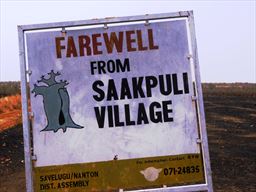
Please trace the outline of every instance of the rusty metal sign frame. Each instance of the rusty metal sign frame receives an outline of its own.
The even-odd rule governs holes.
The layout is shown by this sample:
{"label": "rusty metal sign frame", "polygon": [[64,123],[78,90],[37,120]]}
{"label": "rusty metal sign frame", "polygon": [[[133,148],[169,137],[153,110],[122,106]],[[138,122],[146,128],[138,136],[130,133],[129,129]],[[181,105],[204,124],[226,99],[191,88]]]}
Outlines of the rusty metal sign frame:
{"label": "rusty metal sign frame", "polygon": [[[213,192],[212,179],[212,175],[210,163],[205,117],[201,83],[196,39],[193,11],[183,11],[181,12],[159,14],[154,14],[113,18],[97,19],[76,21],[62,22],[18,26],[19,48],[19,53],[21,76],[22,111],[23,115],[23,126],[24,148],[25,162],[26,184],[27,192],[33,192],[33,169],[32,162],[36,157],[33,156],[31,139],[31,130],[30,121],[32,114],[29,113],[28,104],[29,101],[28,96],[28,75],[31,73],[27,67],[25,33],[40,30],[45,30],[58,29],[65,30],[65,28],[93,26],[98,25],[102,25],[106,28],[108,24],[116,24],[138,22],[145,22],[146,26],[151,21],[155,20],[187,18],[190,40],[190,44],[191,52],[190,59],[194,66],[195,82],[195,95],[194,99],[196,103],[199,128],[199,135],[198,144],[200,142],[203,159],[205,180],[205,184],[200,184],[181,186],[168,187],[164,186],[162,188],[142,190],[136,190],[139,191],[150,191],[161,192],[159,191],[174,192],[199,191],[204,191]],[[118,191],[125,191],[121,189]]]}

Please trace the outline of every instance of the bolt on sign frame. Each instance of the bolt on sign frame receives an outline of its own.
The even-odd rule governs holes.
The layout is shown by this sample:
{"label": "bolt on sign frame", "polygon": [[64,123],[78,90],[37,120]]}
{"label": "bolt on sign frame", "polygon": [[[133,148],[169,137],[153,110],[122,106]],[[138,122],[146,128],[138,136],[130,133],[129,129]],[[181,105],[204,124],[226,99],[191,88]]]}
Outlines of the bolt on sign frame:
{"label": "bolt on sign frame", "polygon": [[[24,145],[26,176],[26,186],[28,192],[39,191],[69,191],[83,190],[82,191],[168,191],[172,192],[189,191],[213,191],[204,109],[198,59],[193,12],[188,10],[180,12],[126,17],[87,20],[18,26],[19,42],[19,51],[21,71],[21,83]],[[184,99],[173,99],[173,103],[166,101],[161,103],[148,104],[150,109],[164,107],[162,113],[170,113],[162,116],[159,121],[159,111],[154,113],[153,121],[160,123],[153,126],[151,130],[163,130],[158,133],[153,132],[149,134],[144,132],[150,125],[136,127],[129,117],[125,125],[131,125],[135,127],[134,132],[127,134],[122,132],[119,142],[123,142],[129,134],[138,139],[128,138],[137,145],[132,145],[126,140],[124,153],[116,154],[112,159],[107,157],[109,152],[107,148],[98,157],[95,151],[99,148],[96,144],[106,137],[96,138],[95,144],[96,148],[89,146],[87,153],[91,153],[98,158],[93,157],[87,161],[79,160],[70,160],[68,155],[66,160],[62,160],[62,152],[57,155],[55,150],[50,155],[60,156],[48,162],[49,156],[44,159],[40,153],[49,153],[40,146],[47,138],[60,138],[73,132],[82,135],[82,131],[89,130],[91,125],[81,125],[82,119],[70,112],[69,105],[79,96],[77,88],[72,90],[66,81],[56,81],[57,76],[74,72],[72,69],[65,70],[60,62],[55,62],[56,66],[48,70],[47,66],[35,66],[34,62],[40,62],[40,58],[47,62],[49,58],[41,53],[35,52],[43,41],[35,45],[36,41],[42,37],[48,38],[57,33],[62,36],[55,40],[56,45],[54,53],[59,58],[64,57],[63,52],[66,48],[63,43],[66,37],[66,33],[75,35],[76,32],[97,33],[92,39],[96,45],[93,49],[87,49],[87,54],[91,52],[98,54],[102,53],[97,46],[103,44],[97,40],[100,31],[105,39],[110,38],[115,41],[118,35],[126,34],[127,51],[136,51],[135,42],[135,35],[137,39],[137,50],[141,51],[137,56],[134,52],[135,57],[141,57],[143,62],[149,60],[157,63],[154,53],[162,45],[166,50],[173,45],[178,51],[173,54],[180,54],[184,60],[175,57],[177,63],[170,67],[175,71],[168,76],[172,82],[173,92],[177,94],[177,98]],[[141,71],[150,72],[143,74],[148,76],[136,79],[138,87],[140,81],[147,82],[143,88],[137,90],[139,94],[146,94],[151,98],[157,82],[163,81],[164,75],[158,74],[158,70],[164,72],[170,68],[167,63],[159,68],[159,63],[152,67],[141,67],[130,69],[130,64],[137,64],[133,57],[133,53],[126,53],[124,57],[119,55],[123,52],[116,47],[118,54],[114,55],[115,59],[119,57],[125,60],[116,60],[116,70],[119,64],[120,76],[111,76],[113,81],[123,77],[129,77],[129,72],[136,76],[141,76]],[[186,129],[189,138],[193,135],[193,142],[183,146],[182,153],[170,152],[168,146],[169,142],[175,141],[175,136],[169,140],[164,140],[164,135],[169,133],[161,125],[162,121],[175,121],[175,110],[179,111],[183,105],[173,104],[177,101],[185,104],[185,108],[189,108],[192,120],[187,120],[180,117],[189,127],[194,125],[195,129],[192,133]],[[97,77],[106,72],[112,73],[114,60],[106,61],[91,62],[91,74]],[[109,128],[124,124],[116,122],[117,104],[114,108],[108,106]],[[109,78],[103,80],[99,79],[94,84],[94,98],[99,99],[104,94],[100,89]],[[96,117],[93,121],[97,118],[99,128],[103,128],[104,124],[103,113],[94,106]],[[67,44],[69,52],[66,56],[77,56],[73,39],[69,39]],[[153,152],[142,140],[148,136],[151,140],[147,140],[157,149]],[[180,68],[179,64],[185,61],[187,64],[184,69],[188,69],[188,73],[177,72]],[[52,125],[38,130],[37,122],[41,123],[47,122]],[[76,75],[82,70],[77,62],[78,68],[77,73],[73,73],[79,80],[83,81],[82,75]],[[58,121],[54,121],[55,112],[57,107],[60,102]],[[172,58],[171,53],[167,52],[158,60]],[[136,122],[148,122],[145,118],[146,112],[139,115],[143,119]],[[148,153],[144,155],[137,154],[140,147]],[[113,151],[118,144],[114,142],[114,145],[107,143]],[[110,46],[105,51],[113,51],[113,45],[109,40]],[[127,87],[123,89],[125,97],[129,97]],[[127,103],[124,110],[126,115],[130,110]],[[99,171],[84,172],[80,170],[92,170],[96,167]],[[183,91],[178,88],[182,83],[184,96],[178,96]],[[65,79],[72,82],[72,77],[67,75]],[[113,96],[113,88],[109,94],[110,101]],[[63,151],[68,151],[68,147],[61,146]],[[170,45],[169,33],[174,43]],[[71,141],[76,144],[75,139],[79,140],[79,135]],[[121,83],[125,85],[128,83],[123,78]],[[185,48],[179,45],[179,41],[185,44]],[[110,140],[115,139],[115,134],[110,136]],[[115,126],[111,121],[115,115]],[[107,36],[108,30],[112,30],[111,35]],[[102,63],[109,68],[102,69]],[[157,76],[159,80],[154,77],[150,76],[151,73]],[[41,99],[31,97],[41,95]],[[153,35],[160,39],[154,41]],[[80,55],[84,56],[84,52],[80,50]],[[134,153],[125,151],[126,150],[137,151]],[[183,84],[178,76],[183,77]],[[47,149],[54,148],[57,143],[53,143],[53,147]],[[190,146],[194,146],[193,150],[189,150]],[[31,104],[32,112],[28,111]],[[88,143],[83,146],[85,151]],[[169,109],[172,103],[174,109]],[[148,40],[147,47],[144,40]],[[44,86],[37,85],[44,82]],[[123,183],[119,180],[128,180]],[[54,91],[55,86],[60,87]],[[107,128],[98,130],[111,130]],[[43,121],[37,120],[44,117]],[[82,46],[86,46],[84,40]],[[75,144],[71,146],[79,148]],[[80,149],[79,154],[84,153]],[[151,59],[150,53],[154,55]],[[43,76],[45,73],[49,78]],[[155,99],[160,99],[158,95]],[[174,114],[174,118],[169,117]],[[102,187],[97,189],[97,185]],[[58,95],[57,100],[54,96]],[[105,110],[104,106],[101,110]]]}

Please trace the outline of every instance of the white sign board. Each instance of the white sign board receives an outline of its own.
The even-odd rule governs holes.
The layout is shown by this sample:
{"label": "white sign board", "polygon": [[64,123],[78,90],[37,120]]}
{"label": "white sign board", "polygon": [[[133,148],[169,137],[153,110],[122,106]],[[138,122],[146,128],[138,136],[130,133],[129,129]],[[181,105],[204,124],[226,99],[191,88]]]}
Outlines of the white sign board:
{"label": "white sign board", "polygon": [[194,89],[191,59],[190,34],[187,17],[179,19],[153,22],[146,26],[144,23],[104,27],[86,28],[51,31],[40,31],[26,34],[26,39],[28,67],[31,72],[29,79],[31,97],[31,109],[34,115],[32,124],[33,148],[36,159],[34,166],[35,175],[34,182],[35,191],[56,191],[65,190],[74,191],[78,189],[85,191],[99,191],[108,189],[115,190],[122,188],[128,190],[148,188],[158,188],[164,185],[169,186],[205,183],[203,157],[201,150],[201,144],[197,142],[200,137],[197,109],[197,105],[194,99],[197,94]]}

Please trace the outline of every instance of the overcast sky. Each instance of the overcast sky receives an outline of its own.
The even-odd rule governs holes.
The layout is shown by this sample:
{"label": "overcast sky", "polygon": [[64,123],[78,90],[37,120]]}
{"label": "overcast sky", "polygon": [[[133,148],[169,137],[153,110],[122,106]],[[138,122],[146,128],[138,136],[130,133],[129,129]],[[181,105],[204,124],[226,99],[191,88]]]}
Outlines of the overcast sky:
{"label": "overcast sky", "polygon": [[116,1],[18,1],[14,1],[10,0],[6,1],[1,0],[1,39],[0,62],[0,81],[15,81],[20,80],[20,72],[18,48],[18,40],[17,25],[44,23],[77,20],[85,20],[95,18],[126,16],[173,12],[180,11],[193,10],[195,15],[196,35],[197,39],[202,82],[247,82],[256,83],[255,35],[256,33],[255,29],[256,17],[255,13],[256,5],[255,1],[194,1]]}

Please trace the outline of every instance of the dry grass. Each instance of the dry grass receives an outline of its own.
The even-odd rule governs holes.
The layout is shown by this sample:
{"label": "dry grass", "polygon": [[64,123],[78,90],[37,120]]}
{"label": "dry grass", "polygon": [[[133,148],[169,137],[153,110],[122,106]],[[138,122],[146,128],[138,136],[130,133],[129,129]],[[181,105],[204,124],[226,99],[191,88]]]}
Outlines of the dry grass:
{"label": "dry grass", "polygon": [[15,96],[10,96],[2,98],[0,98],[0,132],[4,130],[19,124],[21,124],[22,120],[21,110],[21,96],[19,95],[13,95]]}
{"label": "dry grass", "polygon": [[21,110],[21,96],[19,95],[13,95],[15,96],[11,96],[0,98],[0,114],[3,113],[10,112],[14,110]]}

